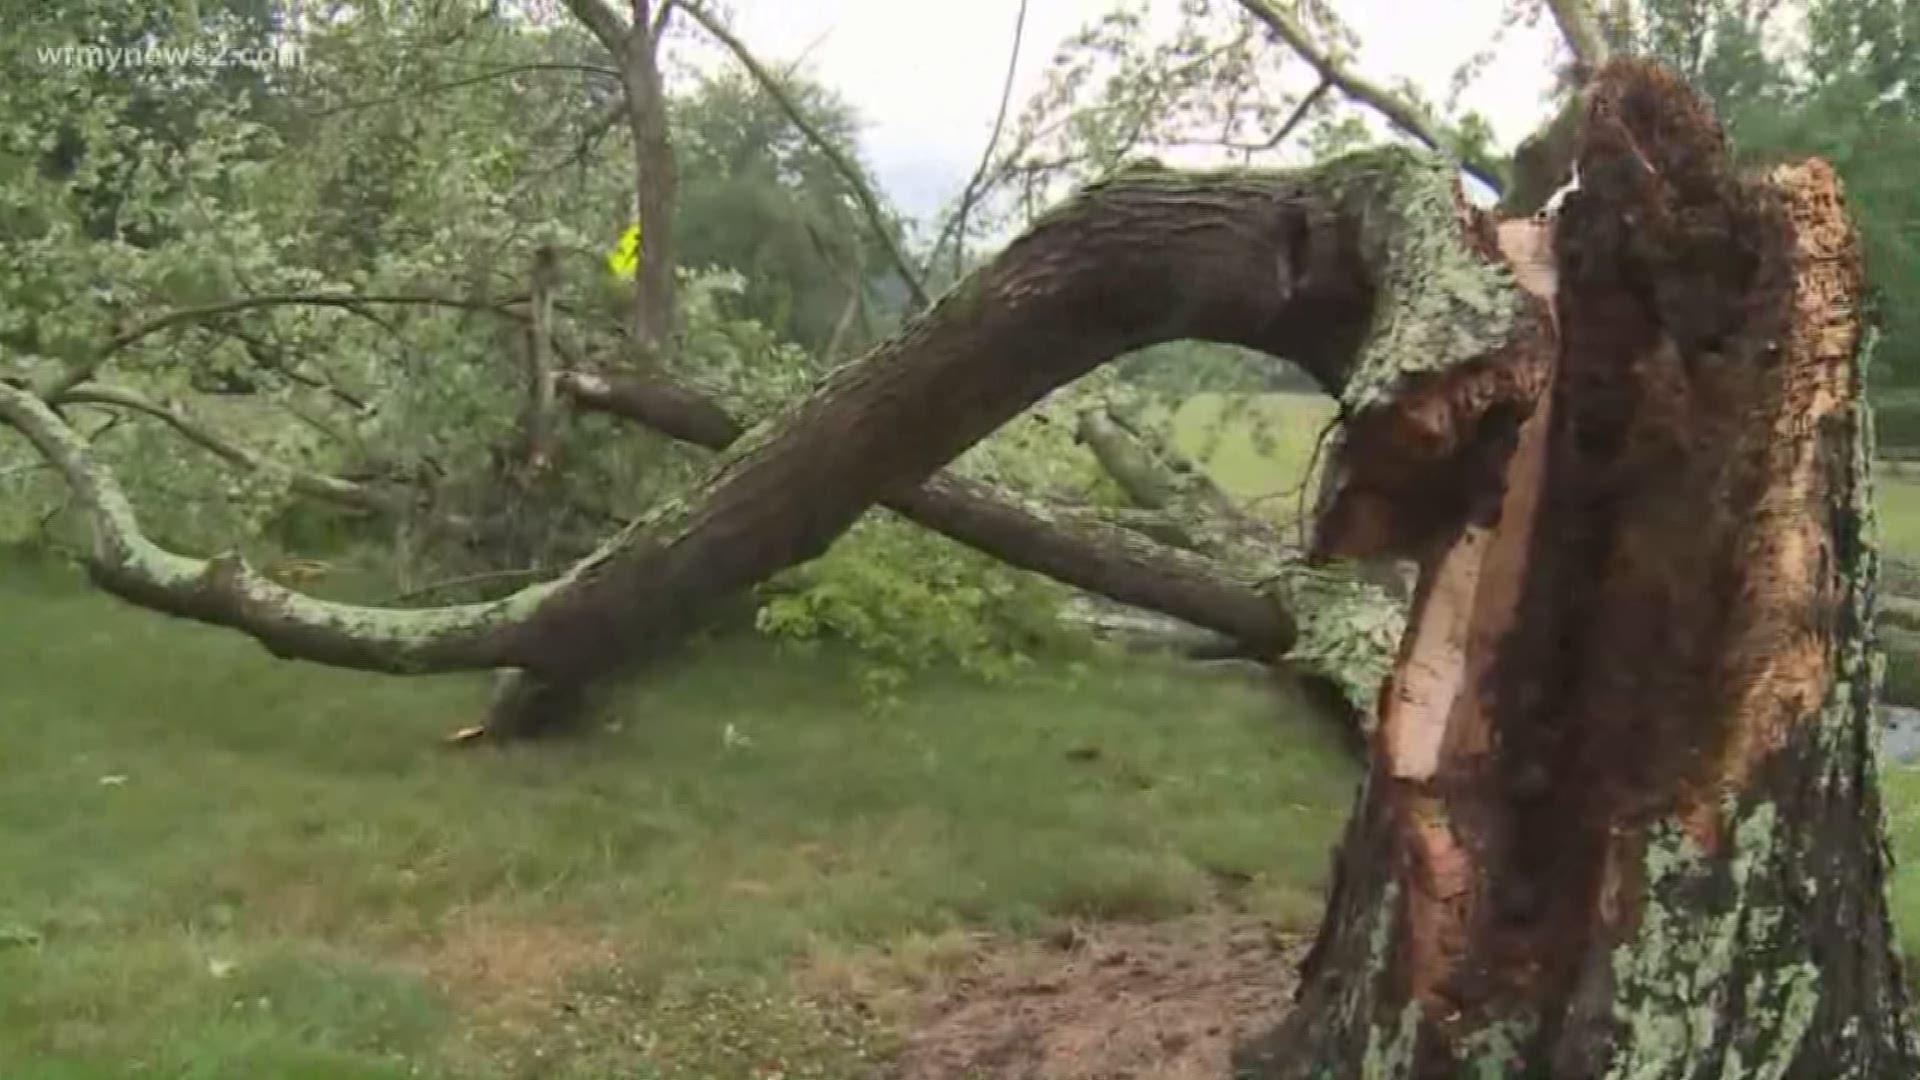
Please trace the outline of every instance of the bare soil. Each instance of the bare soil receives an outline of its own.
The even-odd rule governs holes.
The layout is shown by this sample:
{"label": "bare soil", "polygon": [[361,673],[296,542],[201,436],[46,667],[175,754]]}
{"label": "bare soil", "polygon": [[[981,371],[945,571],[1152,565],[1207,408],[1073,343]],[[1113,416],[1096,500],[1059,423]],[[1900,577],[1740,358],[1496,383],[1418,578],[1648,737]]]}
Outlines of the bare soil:
{"label": "bare soil", "polygon": [[1231,1049],[1275,1024],[1289,1008],[1307,941],[1242,918],[1215,915],[1153,925],[1105,925],[1062,932],[1046,943],[987,940],[970,956],[920,991],[897,1067],[902,1080],[1196,1080],[1229,1076]]}

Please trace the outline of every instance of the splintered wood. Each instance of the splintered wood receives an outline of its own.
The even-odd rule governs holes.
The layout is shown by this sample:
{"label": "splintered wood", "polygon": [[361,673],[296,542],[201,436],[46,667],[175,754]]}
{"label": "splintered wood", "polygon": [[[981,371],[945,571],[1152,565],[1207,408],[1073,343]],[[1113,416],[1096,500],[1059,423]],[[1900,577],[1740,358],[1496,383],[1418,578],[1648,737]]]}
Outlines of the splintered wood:
{"label": "splintered wood", "polygon": [[[1509,463],[1500,515],[1492,524],[1469,524],[1455,542],[1423,568],[1423,594],[1402,663],[1382,696],[1381,728],[1387,766],[1396,779],[1422,781],[1435,777],[1451,732],[1456,749],[1467,754],[1488,748],[1486,724],[1473,722],[1478,710],[1476,695],[1462,692],[1479,684],[1515,611],[1544,469],[1550,393],[1544,389],[1530,417],[1522,424],[1519,444]],[[1523,289],[1551,305],[1556,285],[1550,228],[1545,222],[1525,218],[1500,225],[1499,244]]]}

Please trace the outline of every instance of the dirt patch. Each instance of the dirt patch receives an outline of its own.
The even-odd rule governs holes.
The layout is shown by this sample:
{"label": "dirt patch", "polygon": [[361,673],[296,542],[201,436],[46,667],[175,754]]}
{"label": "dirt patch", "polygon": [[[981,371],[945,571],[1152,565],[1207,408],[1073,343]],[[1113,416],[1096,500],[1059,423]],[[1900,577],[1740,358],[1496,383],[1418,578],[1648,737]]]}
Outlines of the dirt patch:
{"label": "dirt patch", "polygon": [[896,1069],[902,1080],[958,1080],[989,1075],[999,1080],[1213,1080],[1229,1074],[1231,1049],[1276,1024],[1290,1006],[1306,941],[1248,920],[1213,916],[1145,926],[1108,925],[1062,933],[1047,943],[982,940],[967,957],[929,981],[914,1000]]}
{"label": "dirt patch", "polygon": [[552,1016],[568,996],[570,983],[577,974],[617,962],[618,956],[611,943],[594,934],[562,925],[511,918],[497,912],[474,909],[453,916],[420,960],[432,979],[480,1026],[496,1026],[506,1032],[524,1035]]}

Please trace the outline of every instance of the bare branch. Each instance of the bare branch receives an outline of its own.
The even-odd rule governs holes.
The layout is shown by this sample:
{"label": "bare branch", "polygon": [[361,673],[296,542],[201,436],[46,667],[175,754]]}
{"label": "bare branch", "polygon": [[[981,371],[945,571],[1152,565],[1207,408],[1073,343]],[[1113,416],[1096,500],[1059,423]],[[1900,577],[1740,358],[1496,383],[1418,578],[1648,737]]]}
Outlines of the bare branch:
{"label": "bare branch", "polygon": [[828,160],[846,182],[898,275],[921,307],[929,306],[931,298],[920,276],[901,249],[876,196],[862,177],[860,171],[806,114],[778,76],[766,68],[738,37],[700,4],[682,3],[682,9],[731,52],[755,81],[786,113],[795,126]]}
{"label": "bare branch", "polygon": [[1441,125],[1416,105],[1355,73],[1320,48],[1297,20],[1269,0],[1238,0],[1244,10],[1265,25],[1317,71],[1323,80],[1333,84],[1349,97],[1373,109],[1395,127],[1430,148],[1454,155],[1463,168],[1498,194],[1506,188],[1503,171],[1498,163],[1465,149],[1444,135]]}
{"label": "bare branch", "polygon": [[[954,270],[956,277],[963,271],[966,229],[970,212],[998,147],[1008,113],[1021,52],[1028,9],[1028,0],[1021,0],[1017,14],[1006,74],[994,123],[976,169],[963,187],[952,228],[954,240]],[[929,267],[939,257],[939,247],[937,243],[929,257]],[[941,237],[948,235],[948,229],[942,228]]]}
{"label": "bare branch", "polygon": [[239,311],[278,306],[313,306],[338,308],[359,313],[358,308],[367,305],[408,305],[442,307],[487,312],[510,318],[525,318],[506,309],[507,300],[475,300],[426,294],[386,295],[305,293],[251,296],[171,311],[142,323],[117,335],[97,354],[85,363],[69,369],[42,390],[41,397],[55,398],[93,377],[115,354],[145,338],[177,326],[195,324]]}
{"label": "bare branch", "polygon": [[51,404],[91,405],[138,412],[163,421],[183,437],[224,460],[247,471],[284,476],[294,493],[360,510],[390,515],[400,510],[399,502],[362,484],[289,466],[226,438],[180,408],[149,399],[130,390],[98,384],[84,384],[62,393]]}

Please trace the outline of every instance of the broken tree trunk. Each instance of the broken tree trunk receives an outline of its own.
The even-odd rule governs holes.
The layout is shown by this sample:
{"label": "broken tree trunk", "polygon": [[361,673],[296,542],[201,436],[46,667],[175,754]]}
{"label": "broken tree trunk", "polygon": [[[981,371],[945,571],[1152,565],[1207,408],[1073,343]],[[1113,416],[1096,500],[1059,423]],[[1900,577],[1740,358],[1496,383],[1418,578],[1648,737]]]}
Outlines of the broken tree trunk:
{"label": "broken tree trunk", "polygon": [[[1912,1078],[1920,1058],[1886,901],[1890,870],[1878,780],[1871,631],[1876,573],[1861,368],[1860,257],[1830,168],[1812,161],[1749,182],[1730,177],[1722,137],[1703,103],[1659,68],[1616,61],[1593,87],[1577,145],[1581,185],[1552,227],[1557,275],[1520,272],[1551,305],[1550,335],[1447,386],[1416,387],[1359,418],[1345,453],[1345,483],[1320,537],[1330,549],[1405,549],[1424,568],[1411,631],[1384,701],[1374,762],[1340,851],[1327,915],[1292,1017],[1243,1058],[1248,1074],[1272,1078]],[[1552,388],[1514,424],[1503,453],[1438,468],[1424,447],[1448,435],[1431,406],[1546,364]],[[1539,246],[1548,224],[1510,224],[1503,238],[1511,252]]]}

